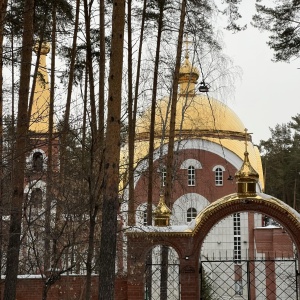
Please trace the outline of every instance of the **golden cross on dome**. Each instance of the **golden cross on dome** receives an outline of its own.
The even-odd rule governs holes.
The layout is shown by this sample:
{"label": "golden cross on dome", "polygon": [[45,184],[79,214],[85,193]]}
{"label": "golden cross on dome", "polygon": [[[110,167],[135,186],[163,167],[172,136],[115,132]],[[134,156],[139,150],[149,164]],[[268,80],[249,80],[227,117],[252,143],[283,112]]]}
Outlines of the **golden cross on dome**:
{"label": "golden cross on dome", "polygon": [[244,131],[245,131],[245,152],[247,152],[248,142],[248,136],[253,133],[248,133],[248,129],[246,127]]}
{"label": "golden cross on dome", "polygon": [[188,35],[186,33],[184,42],[185,44],[185,58],[189,58],[189,44],[190,44],[194,43],[188,39]]}
{"label": "golden cross on dome", "polygon": [[245,152],[247,152],[248,141],[247,134],[248,129],[246,127],[244,131],[245,131]]}

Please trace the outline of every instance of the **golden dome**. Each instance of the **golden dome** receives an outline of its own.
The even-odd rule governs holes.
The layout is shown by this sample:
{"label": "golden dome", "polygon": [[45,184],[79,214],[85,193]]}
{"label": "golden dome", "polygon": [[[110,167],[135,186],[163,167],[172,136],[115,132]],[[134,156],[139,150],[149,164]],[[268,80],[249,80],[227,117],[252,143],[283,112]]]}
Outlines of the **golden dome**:
{"label": "golden dome", "polygon": [[[194,95],[193,97],[179,96],[177,104],[176,124],[175,129],[178,134],[193,136],[201,134],[208,134],[217,136],[224,135],[238,136],[243,138],[245,126],[236,114],[225,104],[215,99],[209,98],[203,95]],[[156,137],[168,135],[170,114],[169,107],[169,98],[164,98],[158,102],[155,123],[155,131]],[[137,137],[143,139],[143,137],[147,138],[149,136],[150,120],[150,110],[147,110],[137,124]]]}
{"label": "golden dome", "polygon": [[164,199],[164,195],[160,195],[160,199],[158,204],[156,208],[153,213],[155,218],[154,217],[155,222],[155,226],[169,226],[170,219],[170,215],[173,213],[171,211],[166,204]]}

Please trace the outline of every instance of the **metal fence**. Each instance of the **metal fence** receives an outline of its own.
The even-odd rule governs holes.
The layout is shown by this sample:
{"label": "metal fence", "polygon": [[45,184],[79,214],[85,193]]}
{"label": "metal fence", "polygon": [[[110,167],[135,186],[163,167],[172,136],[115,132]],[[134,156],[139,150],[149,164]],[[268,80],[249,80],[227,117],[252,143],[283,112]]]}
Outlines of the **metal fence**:
{"label": "metal fence", "polygon": [[201,284],[200,299],[205,300],[233,299],[264,300],[299,300],[299,287],[297,265],[296,260],[275,260],[242,260],[236,261],[232,260],[206,261],[201,262],[200,272]]}
{"label": "metal fence", "polygon": [[145,300],[154,300],[158,299],[175,300],[180,300],[180,292],[179,269],[179,264],[169,264],[165,265],[159,264],[150,264],[146,266],[146,270],[145,274],[146,278],[145,291]]}

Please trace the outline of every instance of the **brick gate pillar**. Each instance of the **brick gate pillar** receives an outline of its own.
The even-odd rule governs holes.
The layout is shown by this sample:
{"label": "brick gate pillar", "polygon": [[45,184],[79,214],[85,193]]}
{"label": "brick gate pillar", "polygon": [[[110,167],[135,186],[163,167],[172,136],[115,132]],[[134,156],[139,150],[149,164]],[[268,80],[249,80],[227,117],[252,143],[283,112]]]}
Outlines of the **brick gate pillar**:
{"label": "brick gate pillar", "polygon": [[133,235],[128,235],[128,244],[127,267],[127,292],[128,300],[144,300],[144,292],[145,270],[145,258],[142,254],[142,250],[150,247],[147,240],[137,238]]}
{"label": "brick gate pillar", "polygon": [[185,258],[180,259],[180,279],[181,289],[180,287],[181,293],[181,300],[195,300],[200,299],[199,290],[199,265],[198,261],[199,260],[194,257],[190,256]]}

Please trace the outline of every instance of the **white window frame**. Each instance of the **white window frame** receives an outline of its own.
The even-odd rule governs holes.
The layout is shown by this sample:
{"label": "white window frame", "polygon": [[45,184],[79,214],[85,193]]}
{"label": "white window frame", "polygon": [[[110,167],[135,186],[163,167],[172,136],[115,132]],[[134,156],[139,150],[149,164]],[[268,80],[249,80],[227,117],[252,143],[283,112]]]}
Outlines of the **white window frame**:
{"label": "white window frame", "polygon": [[215,186],[223,186],[224,182],[224,177],[223,173],[225,170],[224,166],[218,165],[213,168],[213,172],[215,173]]}
{"label": "white window frame", "polygon": [[188,176],[188,186],[195,186],[196,184],[196,174],[195,170],[196,170],[194,166],[190,166],[187,168]]}
{"label": "white window frame", "polygon": [[197,212],[196,208],[192,207],[191,207],[187,209],[187,215],[186,219],[187,223],[189,223],[196,218],[197,214]]}
{"label": "white window frame", "polygon": [[240,264],[241,262],[241,218],[240,213],[234,213],[233,216],[233,230],[234,236],[233,234],[234,240],[234,254],[234,260],[236,264]]}

